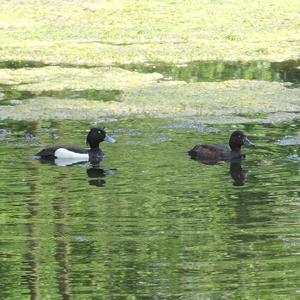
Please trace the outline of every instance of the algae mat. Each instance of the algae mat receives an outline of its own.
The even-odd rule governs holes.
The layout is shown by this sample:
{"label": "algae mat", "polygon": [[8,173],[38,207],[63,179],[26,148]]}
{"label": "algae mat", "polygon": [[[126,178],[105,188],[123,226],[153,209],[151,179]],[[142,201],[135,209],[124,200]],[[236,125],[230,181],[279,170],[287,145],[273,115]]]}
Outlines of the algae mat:
{"label": "algae mat", "polygon": [[[299,106],[299,90],[291,88],[278,82],[256,81],[197,82],[170,81],[165,75],[157,73],[145,74],[116,67],[133,63],[162,62],[177,65],[197,60],[242,61],[280,61],[299,58],[300,1],[296,0],[281,1],[273,0],[247,2],[238,0],[228,1],[133,1],[29,1],[14,0],[0,2],[0,95],[0,119],[95,119],[133,116],[182,117],[200,118],[205,122],[263,122],[284,121],[298,118]],[[19,65],[16,69],[5,68],[6,61],[12,66]]]}
{"label": "algae mat", "polygon": [[[11,119],[28,120],[49,119],[100,120],[117,117],[141,116],[171,117],[175,118],[186,117],[201,119],[205,123],[246,122],[278,122],[287,121],[299,117],[300,109],[300,89],[291,87],[286,83],[249,80],[235,80],[220,82],[205,82],[187,83],[183,81],[166,81],[160,73],[144,74],[113,67],[83,68],[63,68],[56,66],[39,68],[0,69],[0,85],[20,93],[20,99],[12,99],[5,103],[5,92],[2,96],[0,115],[1,119]],[[88,100],[85,91],[93,91],[92,97]],[[104,92],[114,94],[110,98]],[[76,92],[76,97],[71,94]]]}
{"label": "algae mat", "polygon": [[238,0],[224,1],[195,0],[189,1],[166,0],[162,1],[139,1],[135,0],[119,1],[67,1],[32,1],[13,0],[0,2],[0,50],[1,60],[25,61],[39,61],[47,63],[59,63],[95,65],[109,65],[117,63],[125,63],[155,61],[178,63],[199,60],[226,60],[235,61],[257,60],[280,61],[299,58],[300,1],[296,0],[278,1],[279,0],[251,1]]}

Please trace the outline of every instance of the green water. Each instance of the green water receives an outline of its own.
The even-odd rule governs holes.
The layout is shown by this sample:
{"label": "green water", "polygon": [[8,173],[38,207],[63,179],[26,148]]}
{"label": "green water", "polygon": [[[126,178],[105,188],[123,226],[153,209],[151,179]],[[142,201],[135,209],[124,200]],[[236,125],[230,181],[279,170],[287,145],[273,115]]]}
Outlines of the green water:
{"label": "green water", "polygon": [[151,73],[156,72],[164,75],[164,80],[179,80],[189,82],[197,82],[201,81],[210,82],[232,80],[241,79],[250,80],[280,81],[293,83],[293,86],[299,86],[300,79],[299,60],[294,61],[275,62],[260,61],[242,62],[214,61],[195,61],[182,65],[177,65],[160,62],[161,63],[133,64],[121,65],[119,66],[131,71],[135,71],[143,73]]}
{"label": "green water", "polygon": [[[112,136],[118,140],[117,144],[102,143],[105,159],[97,169],[90,169],[86,164],[64,167],[42,163],[32,159],[33,155],[46,145],[55,144],[72,144],[84,146],[85,136],[91,124],[82,122],[41,122],[33,123],[5,121],[0,123],[0,207],[1,211],[0,256],[0,299],[271,299],[298,299],[300,295],[300,213],[299,182],[300,160],[297,152],[300,141],[300,123],[277,125],[232,125],[209,127],[187,121],[145,119],[119,120],[104,124]],[[186,153],[194,144],[201,142],[224,143],[235,128],[243,129],[258,147],[244,150],[248,158],[239,166],[226,164],[205,165],[189,159]]]}

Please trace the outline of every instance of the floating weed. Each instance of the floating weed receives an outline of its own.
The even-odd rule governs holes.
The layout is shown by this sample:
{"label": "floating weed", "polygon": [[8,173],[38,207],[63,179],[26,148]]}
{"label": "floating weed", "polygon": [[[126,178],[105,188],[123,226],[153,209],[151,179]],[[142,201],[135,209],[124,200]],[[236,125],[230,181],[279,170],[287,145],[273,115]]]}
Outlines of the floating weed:
{"label": "floating weed", "polygon": [[75,101],[69,98],[43,97],[38,97],[19,102],[14,106],[1,106],[0,118],[25,119],[50,119],[99,120],[111,116],[115,117],[142,116],[173,117],[178,118],[186,116],[200,118],[202,122],[212,123],[245,122],[269,122],[289,120],[297,118],[300,110],[300,89],[288,89],[281,83],[274,82],[237,80],[225,82],[193,83],[188,84],[181,82],[150,82],[145,85],[128,88],[118,96],[118,101],[88,101],[80,98]]}
{"label": "floating weed", "polygon": [[[25,1],[18,0],[0,2],[0,44],[6,46],[0,48],[0,52],[2,60],[38,62],[48,64],[111,65],[117,63],[144,63],[150,60],[180,63],[197,60],[240,60],[244,61],[257,60],[279,61],[299,58],[299,16],[300,2],[295,0],[280,1],[272,0],[262,2],[258,0],[249,3],[241,0],[221,2],[217,1],[191,1],[187,4],[180,1],[152,2],[132,0],[126,1],[101,1],[100,5],[92,5],[77,1],[75,5],[70,5],[70,1]],[[31,17],[34,9],[34,18]]]}

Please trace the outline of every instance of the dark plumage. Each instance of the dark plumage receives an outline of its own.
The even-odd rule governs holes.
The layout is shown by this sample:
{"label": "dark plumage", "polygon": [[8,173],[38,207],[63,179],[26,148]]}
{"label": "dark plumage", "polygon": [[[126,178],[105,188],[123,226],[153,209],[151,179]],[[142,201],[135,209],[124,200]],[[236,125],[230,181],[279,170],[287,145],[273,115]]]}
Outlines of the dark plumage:
{"label": "dark plumage", "polygon": [[103,159],[104,154],[100,148],[99,149],[99,144],[104,141],[113,143],[116,141],[107,135],[104,128],[92,128],[89,132],[87,136],[86,143],[90,145],[90,149],[83,149],[78,147],[65,145],[61,146],[56,146],[44,149],[39,152],[35,155],[35,158],[43,160],[65,159],[69,159],[85,161],[91,161],[95,162],[100,161]]}
{"label": "dark plumage", "polygon": [[241,160],[245,158],[245,154],[241,153],[241,146],[245,145],[246,146],[255,146],[245,135],[242,131],[234,131],[231,135],[229,141],[229,146],[216,144],[203,144],[197,145],[188,152],[191,158],[203,161],[208,163],[212,162],[226,161]]}

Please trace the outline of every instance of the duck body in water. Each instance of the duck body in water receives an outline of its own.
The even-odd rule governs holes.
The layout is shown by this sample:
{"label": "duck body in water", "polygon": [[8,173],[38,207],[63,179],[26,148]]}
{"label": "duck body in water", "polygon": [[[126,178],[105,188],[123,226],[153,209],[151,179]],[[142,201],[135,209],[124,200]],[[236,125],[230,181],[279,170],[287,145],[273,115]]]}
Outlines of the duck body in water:
{"label": "duck body in water", "polygon": [[193,159],[199,160],[203,162],[212,163],[223,161],[228,161],[226,162],[235,161],[239,161],[245,159],[246,155],[241,152],[241,146],[255,146],[246,136],[243,132],[238,130],[233,132],[230,137],[229,142],[229,146],[225,145],[215,144],[200,144],[193,147],[188,153],[191,157]]}
{"label": "duck body in water", "polygon": [[99,144],[104,141],[115,143],[116,141],[111,137],[107,135],[104,128],[92,128],[89,132],[87,136],[86,143],[90,145],[90,149],[85,149],[74,146],[65,145],[46,148],[37,153],[33,158],[44,160],[49,160],[49,161],[57,159],[70,160],[87,161],[98,162],[103,160],[104,154],[102,150],[100,149]]}

